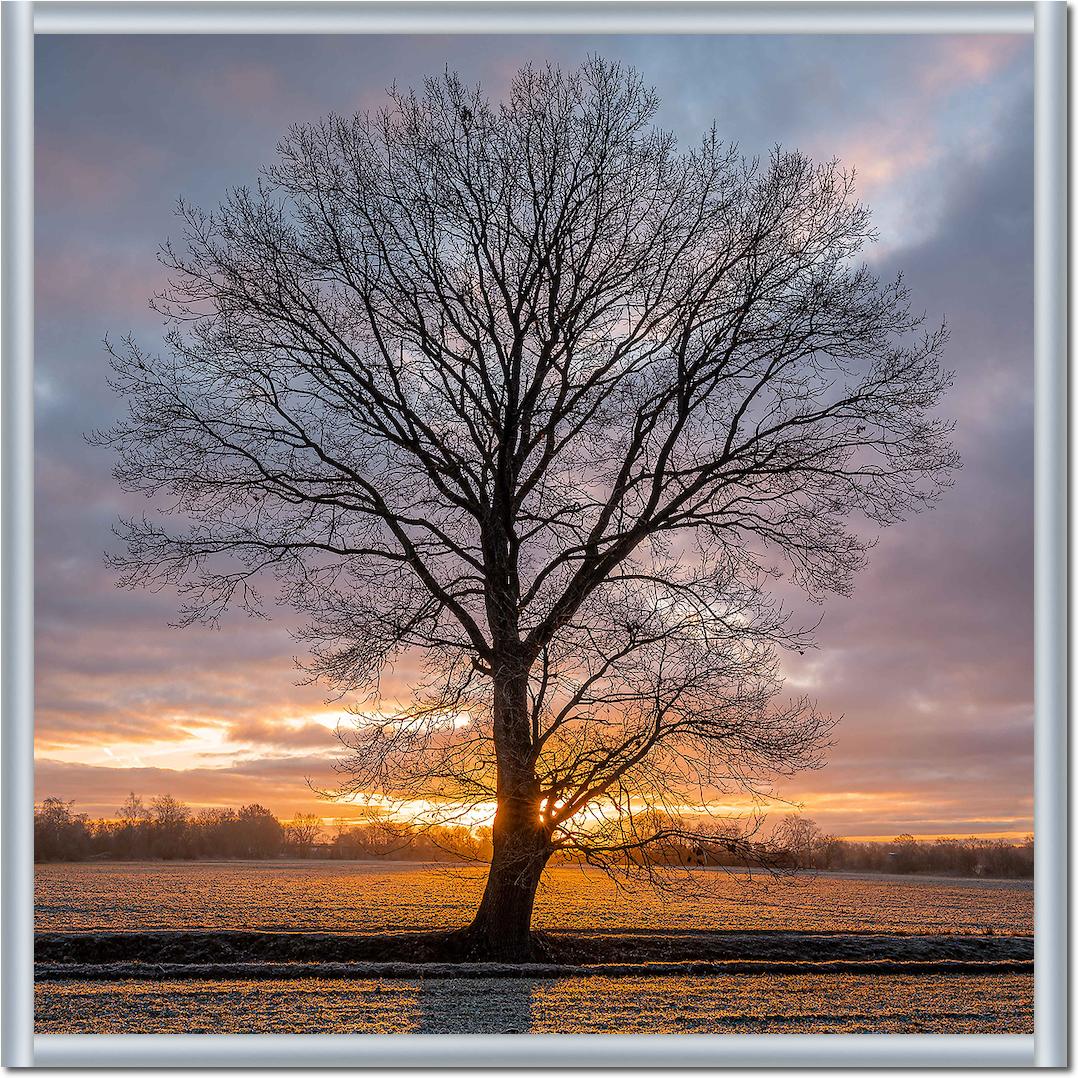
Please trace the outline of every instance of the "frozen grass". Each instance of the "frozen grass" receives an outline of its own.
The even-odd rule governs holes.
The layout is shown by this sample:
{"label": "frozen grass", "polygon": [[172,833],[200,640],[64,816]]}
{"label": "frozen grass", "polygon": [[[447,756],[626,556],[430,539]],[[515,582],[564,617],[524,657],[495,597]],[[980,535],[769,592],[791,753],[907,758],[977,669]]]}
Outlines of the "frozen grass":
{"label": "frozen grass", "polygon": [[43,983],[36,986],[36,1031],[75,1033],[815,1033],[1032,1033],[1032,978],[1029,974],[993,976],[890,976],[849,974],[821,976],[811,975],[533,979],[519,978],[388,980],[129,981],[118,983]]}
{"label": "frozen grass", "polygon": [[141,1033],[172,1032],[238,1033],[789,1032],[1027,1033],[1032,1031],[1032,889],[1027,881],[999,882],[842,875],[779,880],[703,870],[692,873],[697,890],[670,898],[643,888],[619,890],[603,876],[568,867],[548,872],[537,905],[537,925],[544,930],[544,965],[506,967],[445,965],[436,942],[442,930],[465,923],[478,902],[484,868],[340,862],[249,863],[48,865],[37,867],[37,1032]]}
{"label": "frozen grass", "polygon": [[[110,929],[247,928],[366,932],[395,932],[453,927],[467,922],[477,903],[485,876],[485,866],[437,866],[402,863],[320,862],[174,863],[42,864],[35,869],[37,930]],[[1030,882],[842,875],[781,879],[696,869],[688,878],[699,885],[693,893],[664,897],[641,885],[621,890],[600,873],[562,866],[546,872],[537,902],[536,921],[538,928],[585,930],[722,928],[726,929],[911,933],[942,932],[1033,933],[1033,894]]]}

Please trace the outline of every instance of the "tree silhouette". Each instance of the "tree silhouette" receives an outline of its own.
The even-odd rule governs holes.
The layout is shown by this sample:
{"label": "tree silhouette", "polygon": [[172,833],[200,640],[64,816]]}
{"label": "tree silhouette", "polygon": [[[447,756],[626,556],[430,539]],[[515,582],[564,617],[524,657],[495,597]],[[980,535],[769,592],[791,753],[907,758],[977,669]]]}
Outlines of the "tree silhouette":
{"label": "tree silhouette", "polygon": [[819,852],[829,840],[815,821],[798,814],[788,814],[776,825],[772,838],[773,844],[786,855],[793,867],[802,868],[813,866]]}
{"label": "tree silhouette", "polygon": [[[391,91],[385,112],[293,127],[255,189],[236,188],[213,214],[181,204],[184,241],[161,250],[172,281],[153,303],[170,324],[162,355],[128,340],[113,348],[114,388],[128,400],[129,416],[97,438],[117,449],[120,484],[161,501],[181,522],[125,520],[126,553],[113,559],[124,585],[177,586],[184,598],[182,621],[216,621],[229,606],[260,612],[259,579],[306,616],[311,674],[343,693],[362,693],[340,765],[342,795],[408,803],[417,822],[458,820],[474,806],[496,802],[490,877],[474,923],[460,935],[469,953],[514,958],[529,953],[532,904],[541,872],[554,851],[575,851],[598,865],[647,864],[646,850],[691,835],[681,819],[728,794],[766,794],[774,777],[820,764],[832,724],[806,700],[782,700],[778,653],[810,644],[770,592],[780,565],[812,597],[847,592],[867,550],[865,522],[884,527],[932,501],[957,463],[946,423],[931,414],[949,382],[939,363],[945,331],[923,332],[901,281],[885,283],[855,259],[874,234],[847,173],[788,151],[749,161],[711,132],[688,152],[652,123],[658,100],[633,71],[593,58],[575,72],[524,67],[500,104],[446,73],[419,93]],[[406,702],[378,696],[379,674],[405,651],[426,665]],[[744,843],[730,828],[713,829],[716,844]]]}
{"label": "tree silhouette", "polygon": [[286,845],[302,855],[309,853],[311,847],[320,840],[323,830],[323,821],[317,815],[310,813],[297,813],[292,820],[282,826]]}

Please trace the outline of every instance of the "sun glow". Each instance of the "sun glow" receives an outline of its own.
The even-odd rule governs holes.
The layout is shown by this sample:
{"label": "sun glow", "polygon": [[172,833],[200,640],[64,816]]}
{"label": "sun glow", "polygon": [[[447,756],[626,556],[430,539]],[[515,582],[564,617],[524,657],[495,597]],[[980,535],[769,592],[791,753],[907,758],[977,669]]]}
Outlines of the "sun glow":
{"label": "sun glow", "polygon": [[[147,796],[168,792],[192,804],[239,804],[257,800],[285,815],[307,811],[337,823],[380,820],[397,824],[455,826],[476,830],[490,827],[496,813],[493,798],[463,806],[435,794],[394,798],[372,793],[334,802],[333,816],[316,790],[332,787],[331,764],[342,748],[336,735],[393,717],[394,711],[373,709],[357,714],[341,709],[318,708],[307,711],[289,710],[261,715],[257,722],[180,713],[154,717],[158,731],[164,719],[171,736],[142,739],[38,736],[38,761],[115,770],[115,791],[97,795],[107,815],[132,786]],[[933,797],[899,788],[836,791],[790,790],[787,797],[733,798],[716,793],[695,803],[662,805],[662,810],[685,820],[690,826],[713,822],[753,826],[761,815],[773,820],[797,811],[815,820],[825,832],[862,841],[888,841],[901,832],[924,837],[963,837],[973,834],[1021,841],[1033,828],[1022,807],[1003,816],[967,815],[968,806],[959,798]],[[572,826],[583,829],[602,827],[622,811],[603,803],[587,806],[574,816]],[[463,710],[444,717],[458,730],[471,724],[473,716]],[[206,772],[228,776],[213,780],[221,792],[211,797],[199,775]],[[635,815],[650,810],[646,797],[632,800],[626,810]],[[160,771],[160,775],[124,779],[124,771]],[[885,820],[889,834],[880,831]]]}
{"label": "sun glow", "polygon": [[[63,763],[120,768],[160,767],[181,770],[193,768],[226,768],[255,754],[259,759],[300,757],[318,753],[332,754],[337,733],[395,720],[396,711],[367,710],[354,713],[341,709],[261,716],[256,722],[237,720],[209,720],[203,715],[155,716],[157,727],[165,721],[172,731],[167,738],[122,738],[112,741],[85,738],[37,737],[36,756]],[[440,720],[456,729],[468,726],[473,719],[468,711],[450,712]],[[324,748],[318,744],[318,730],[325,731]],[[296,735],[306,732],[313,736],[296,741]]]}

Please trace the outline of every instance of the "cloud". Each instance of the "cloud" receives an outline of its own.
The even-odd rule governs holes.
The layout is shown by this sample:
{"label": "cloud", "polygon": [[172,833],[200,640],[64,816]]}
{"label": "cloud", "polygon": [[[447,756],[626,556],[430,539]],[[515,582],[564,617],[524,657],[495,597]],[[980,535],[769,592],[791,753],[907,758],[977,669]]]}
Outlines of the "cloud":
{"label": "cloud", "polygon": [[[145,301],[162,282],[155,247],[177,228],[171,211],[178,195],[210,206],[234,183],[252,182],[288,124],[329,112],[378,108],[391,81],[411,86],[449,66],[498,96],[521,61],[575,63],[592,51],[634,63],[663,96],[659,121],[689,144],[716,118],[722,135],[755,154],[778,142],[856,167],[885,236],[870,257],[885,277],[901,269],[931,321],[946,317],[952,336],[946,359],[957,374],[945,410],[954,417],[965,467],[937,509],[883,533],[852,598],[829,602],[816,651],[786,659],[791,691],[807,691],[843,720],[828,766],[787,786],[827,828],[845,833],[1024,830],[1031,824],[1032,682],[1032,252],[1031,45],[1026,37],[555,37],[43,38],[37,46],[36,639],[38,794],[74,797],[89,811],[111,812],[129,792],[170,792],[202,805],[262,800],[280,814],[318,805],[305,781],[329,782],[334,743],[322,690],[296,684],[294,614],[277,610],[267,622],[228,617],[220,630],[174,630],[175,594],[118,591],[101,560],[115,516],[146,507],[116,490],[108,452],[86,446],[82,433],[108,423],[123,407],[108,391],[102,336],[134,330],[151,347],[161,332]],[[389,696],[407,687],[404,667],[385,682]],[[97,766],[107,750],[126,766]]]}
{"label": "cloud", "polygon": [[817,653],[790,663],[791,673],[844,718],[828,768],[797,785],[809,791],[878,788],[890,782],[923,798],[930,817],[933,804],[950,804],[947,815],[1018,817],[1031,827],[1032,757],[1033,534],[1032,295],[1032,192],[1031,101],[1024,93],[1014,104],[996,154],[985,163],[972,156],[949,176],[940,229],[922,244],[894,253],[886,270],[902,267],[916,292],[945,310],[953,334],[946,360],[955,370],[955,385],[945,407],[959,419],[956,437],[965,461],[954,487],[933,511],[883,533],[852,599],[829,603]]}
{"label": "cloud", "polygon": [[327,817],[349,818],[362,816],[362,810],[346,804],[339,804],[319,800],[308,785],[308,778],[316,785],[333,781],[324,757],[279,759],[269,758],[257,762],[245,761],[227,767],[176,769],[153,767],[116,768],[59,762],[44,757],[36,762],[36,797],[55,796],[76,800],[78,810],[94,816],[112,816],[130,792],[146,797],[170,794],[197,808],[262,803],[283,819],[300,811],[314,811]]}
{"label": "cloud", "polygon": [[67,133],[61,136],[46,129],[35,138],[35,198],[48,204],[53,211],[78,215],[120,206],[127,202],[161,166],[165,155],[159,147],[126,140],[121,132]]}
{"label": "cloud", "polygon": [[925,99],[929,100],[940,93],[967,86],[983,84],[1017,60],[1031,48],[1031,39],[1024,35],[984,35],[953,38],[938,38],[920,51],[923,60],[913,73],[912,79]]}
{"label": "cloud", "polygon": [[143,320],[151,296],[165,285],[166,271],[152,260],[152,249],[123,249],[114,244],[106,243],[96,249],[87,244],[52,252],[45,251],[35,261],[35,298],[49,309],[64,311],[66,315],[81,314],[89,318],[96,315],[106,328],[115,324],[115,318],[123,313],[137,311]]}

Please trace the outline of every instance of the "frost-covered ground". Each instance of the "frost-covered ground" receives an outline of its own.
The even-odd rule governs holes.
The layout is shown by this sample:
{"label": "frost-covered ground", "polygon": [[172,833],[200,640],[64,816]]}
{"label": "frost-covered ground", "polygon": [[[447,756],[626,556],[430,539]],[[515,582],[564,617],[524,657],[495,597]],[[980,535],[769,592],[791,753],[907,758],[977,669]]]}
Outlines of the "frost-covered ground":
{"label": "frost-covered ground", "polygon": [[[36,917],[38,930],[184,928],[246,928],[375,932],[446,927],[465,923],[476,907],[486,873],[483,866],[437,866],[411,863],[315,862],[93,863],[36,866]],[[1033,933],[1033,895],[1031,881],[997,881],[842,874],[784,879],[697,869],[685,874],[685,895],[662,895],[645,886],[619,887],[594,870],[560,866],[547,872],[537,900],[536,919],[538,927],[585,929],[698,929],[702,928],[914,932],[927,931]]]}
{"label": "frost-covered ground", "polygon": [[38,984],[36,991],[37,1032],[94,1033],[911,1033],[1032,1033],[1032,976],[1025,974],[988,976],[770,975],[690,978],[680,977],[519,979],[328,980],[190,981]]}
{"label": "frost-covered ground", "polygon": [[694,869],[681,895],[658,895],[647,887],[618,888],[601,875],[572,867],[549,871],[538,901],[537,922],[547,933],[549,969],[445,966],[428,931],[464,924],[478,901],[485,869],[473,866],[330,862],[241,863],[49,865],[37,867],[37,1032],[112,1033],[194,1032],[685,1033],[792,1032],[1027,1033],[1032,1031],[1032,888],[1030,883],[847,875],[779,879]]}

